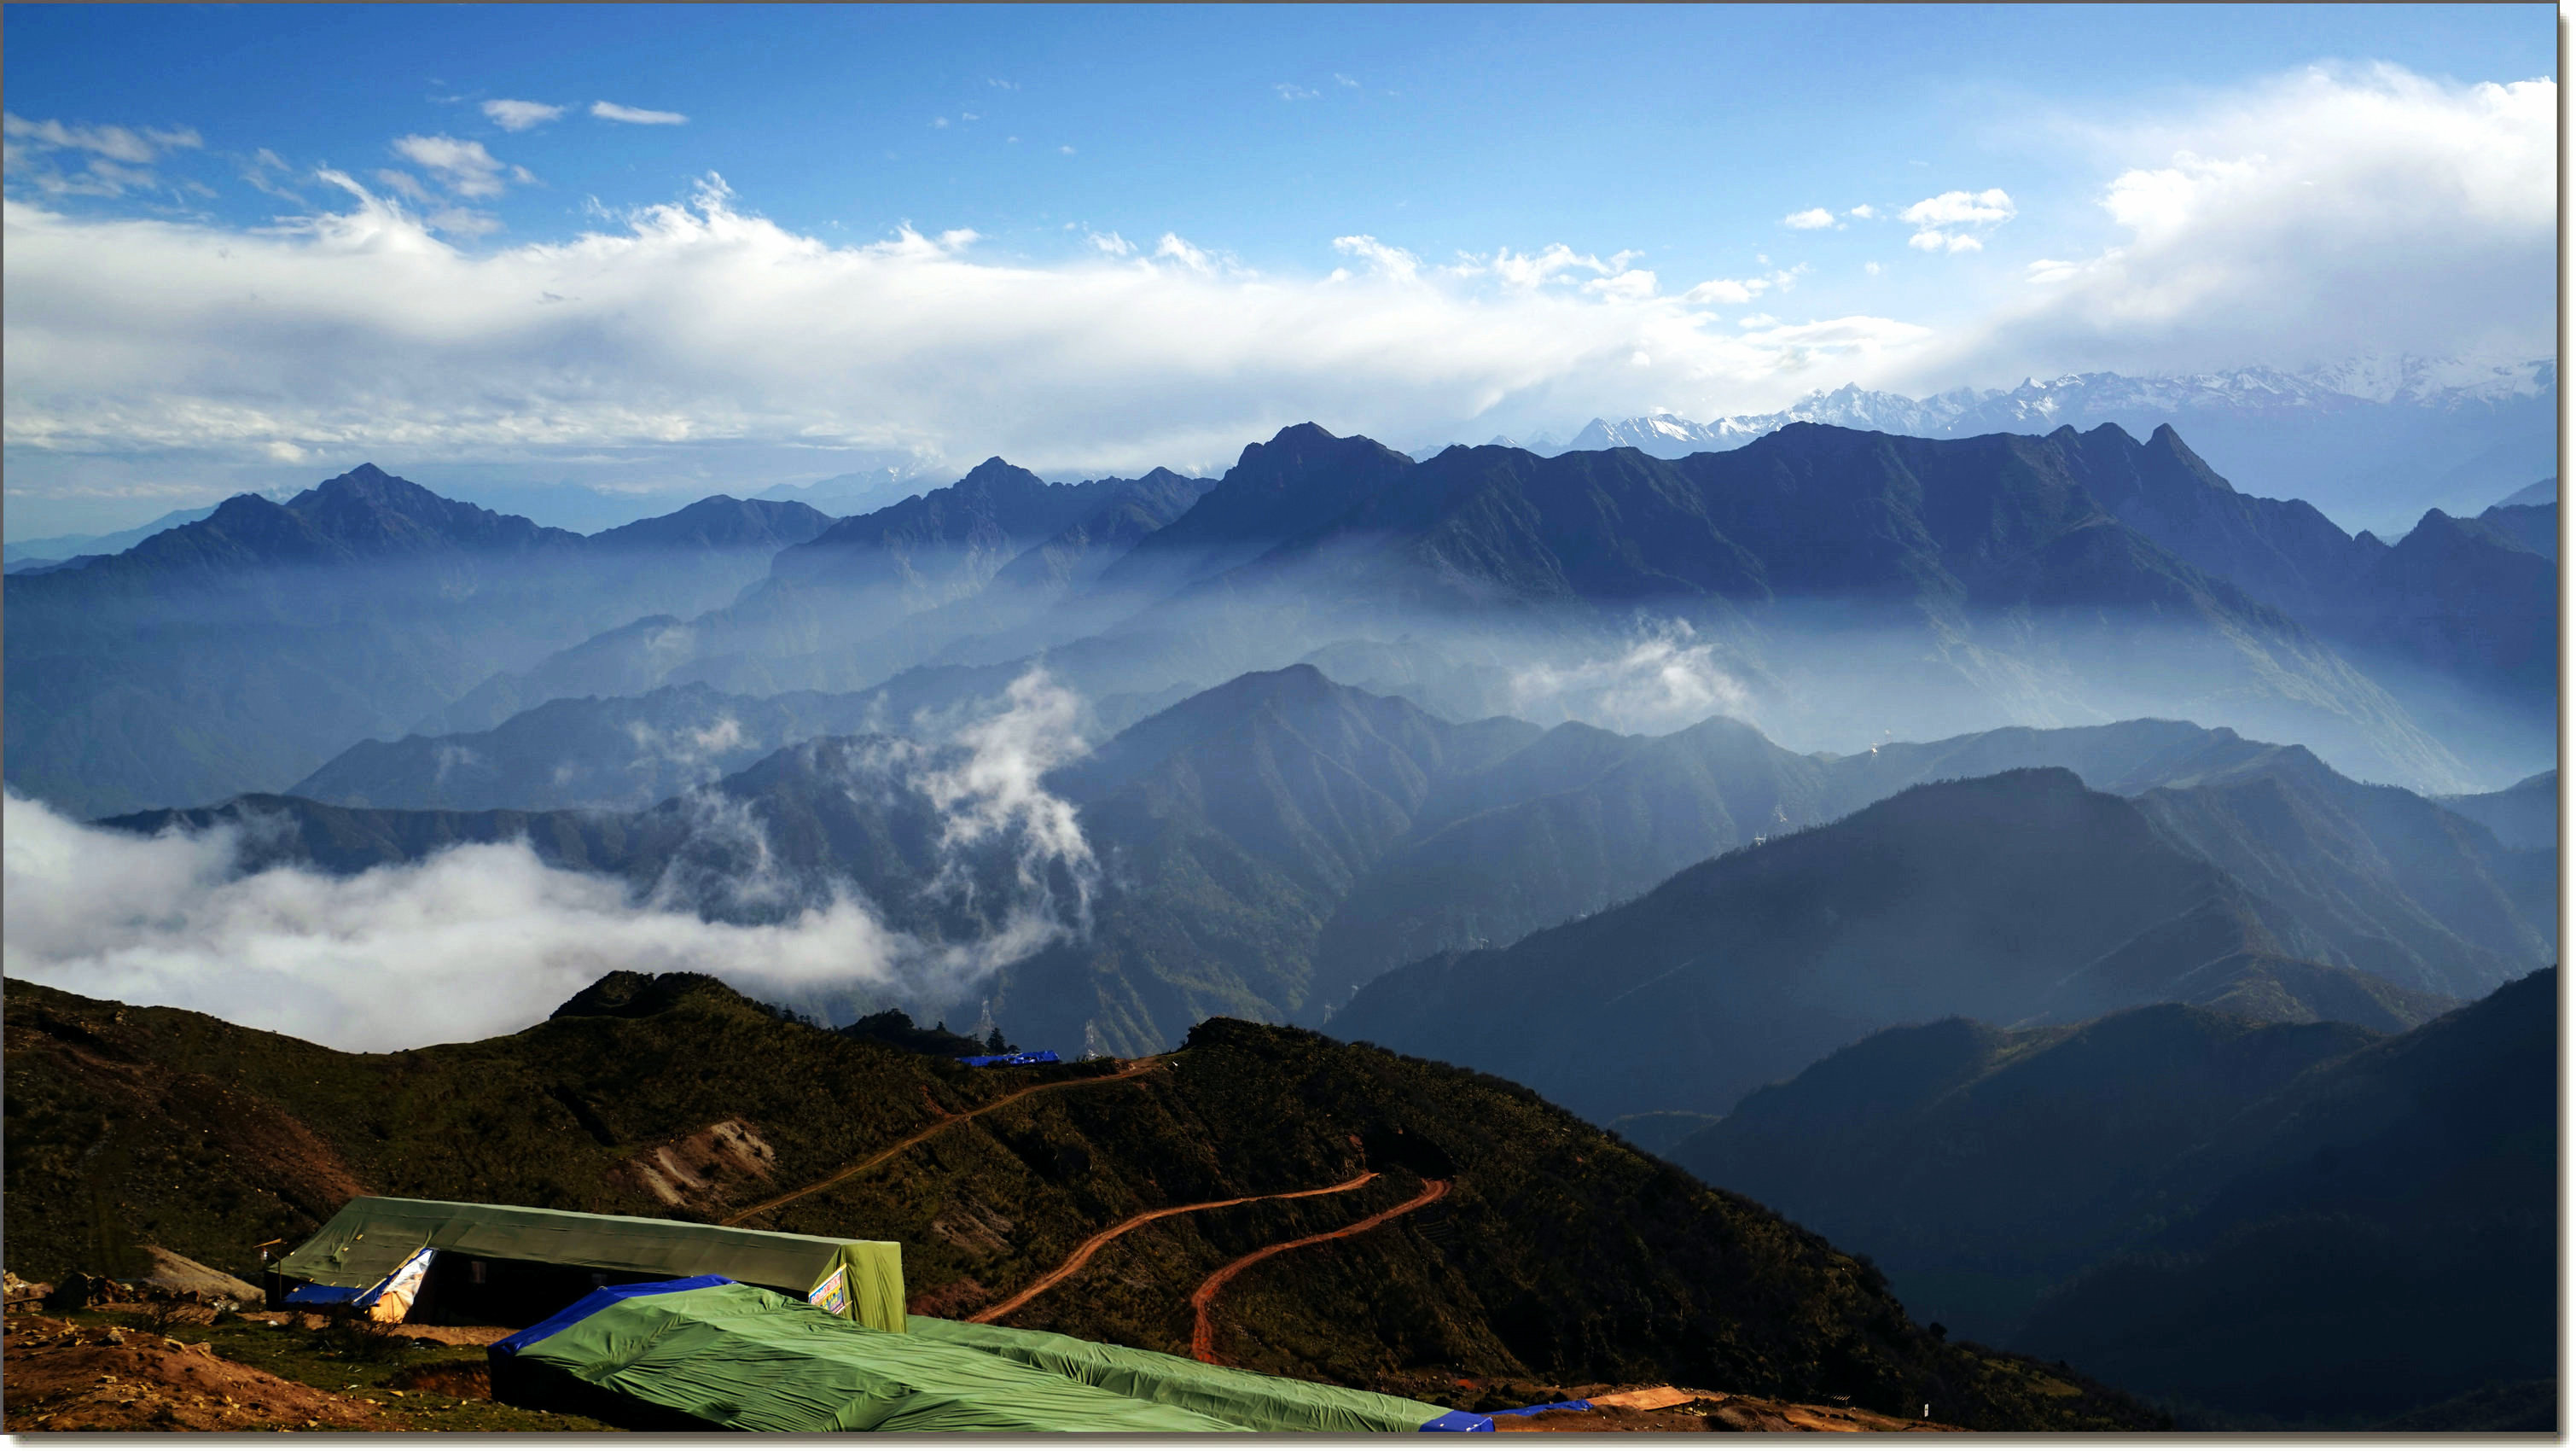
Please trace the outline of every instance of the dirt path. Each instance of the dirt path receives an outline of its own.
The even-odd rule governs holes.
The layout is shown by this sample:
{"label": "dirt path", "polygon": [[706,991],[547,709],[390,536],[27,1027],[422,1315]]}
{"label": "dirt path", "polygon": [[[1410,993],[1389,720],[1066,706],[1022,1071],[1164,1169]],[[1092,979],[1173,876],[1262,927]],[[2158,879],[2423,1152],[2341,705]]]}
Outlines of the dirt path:
{"label": "dirt path", "polygon": [[1360,1234],[1395,1218],[1433,1203],[1447,1193],[1451,1185],[1445,1180],[1426,1180],[1423,1192],[1408,1201],[1343,1228],[1265,1247],[1235,1260],[1213,1273],[1189,1298],[1195,1317],[1192,1341],[1192,1358],[1204,1363],[1218,1364],[1213,1351],[1214,1330],[1212,1316],[1213,1301],[1226,1283],[1242,1271],[1267,1258],[1291,1250]]}
{"label": "dirt path", "polygon": [[851,1178],[890,1159],[949,1128],[1038,1093],[1132,1080],[1164,1062],[1170,1054],[1135,1061],[1110,1075],[1034,1085],[966,1111],[953,1113],[890,1147],[815,1182],[760,1203],[719,1221],[733,1227]]}
{"label": "dirt path", "polygon": [[1353,1191],[1378,1177],[1372,1170],[1330,1187],[1264,1195],[1255,1195],[1171,1207],[1143,1212],[1097,1233],[1082,1243],[1061,1265],[1004,1302],[969,1317],[972,1323],[993,1323],[1080,1270],[1096,1252],[1115,1239],[1149,1222],[1182,1214],[1264,1200],[1310,1197]]}

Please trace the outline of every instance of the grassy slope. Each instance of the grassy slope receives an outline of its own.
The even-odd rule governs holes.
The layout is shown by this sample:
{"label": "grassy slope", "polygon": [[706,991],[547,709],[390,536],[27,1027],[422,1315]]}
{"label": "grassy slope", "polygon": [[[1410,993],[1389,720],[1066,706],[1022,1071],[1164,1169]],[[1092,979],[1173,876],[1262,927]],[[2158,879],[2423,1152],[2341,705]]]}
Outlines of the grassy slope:
{"label": "grassy slope", "polygon": [[[1445,1227],[1401,1220],[1361,1238],[1264,1262],[1220,1301],[1219,1352],[1238,1364],[1458,1402],[1501,1393],[1459,1387],[1654,1379],[1805,1400],[1839,1393],[1890,1413],[1932,1401],[1955,1421],[1997,1427],[2144,1425],[2136,1407],[2062,1373],[1940,1342],[1908,1321],[1873,1269],[1738,1197],[1709,1189],[1505,1082],[1297,1032],[1219,1020],[1200,1026],[1186,1051],[1136,1081],[1041,1094],[951,1129],[884,1166],[758,1221],[776,1229],[878,1236],[905,1243],[909,1289],[957,1315],[1034,1278],[1089,1233],[1142,1208],[1334,1183],[1364,1162],[1383,1176],[1359,1193],[1185,1215],[1124,1237],[1076,1279],[1034,1302],[1013,1321],[1166,1350],[1187,1345],[1189,1290],[1222,1262],[1277,1239],[1339,1226],[1410,1194],[1425,1174],[1454,1179]],[[153,1241],[238,1273],[256,1272],[259,1240],[301,1237],[348,1192],[370,1191],[712,1218],[826,1174],[955,1111],[1076,1067],[976,1072],[780,1020],[713,983],[662,979],[615,1016],[563,1017],[511,1037],[388,1055],[347,1055],[174,1010],[119,1007],[17,982],[7,983],[7,1234],[12,1269],[44,1279],[71,1268],[129,1269],[132,1244]],[[624,1164],[729,1118],[750,1125],[775,1151],[767,1177],[717,1169],[687,1207],[661,1205]]]}

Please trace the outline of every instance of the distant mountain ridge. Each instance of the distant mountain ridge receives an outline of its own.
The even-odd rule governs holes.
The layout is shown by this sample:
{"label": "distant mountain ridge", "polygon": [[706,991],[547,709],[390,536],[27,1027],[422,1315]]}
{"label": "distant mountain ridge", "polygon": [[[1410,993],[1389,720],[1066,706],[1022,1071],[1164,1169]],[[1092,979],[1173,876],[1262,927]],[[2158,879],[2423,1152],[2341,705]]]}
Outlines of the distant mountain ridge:
{"label": "distant mountain ridge", "polygon": [[84,813],[215,799],[250,785],[294,781],[354,740],[395,731],[492,674],[661,607],[696,611],[730,597],[784,544],[810,537],[829,521],[804,505],[714,499],[588,538],[452,500],[366,464],[281,502],[240,494],[201,519],[154,534],[122,553],[6,580],[10,706],[4,729],[11,785]]}
{"label": "distant mountain ridge", "polygon": [[[1794,755],[1730,720],[1654,739],[1496,718],[1459,725],[1302,668],[1244,677],[1145,717],[1046,780],[1071,805],[1102,876],[1089,931],[1003,968],[983,992],[1028,1032],[1134,1052],[1161,1047],[1210,1014],[1320,1023],[1375,975],[1426,953],[1514,940],[1636,894],[1768,835],[1774,844],[1928,780],[2051,764],[2140,796],[2105,807],[2151,837],[2150,803],[2176,834],[2153,848],[2181,863],[2200,849],[2281,890],[2286,900],[2179,918],[2205,926],[2154,940],[2030,1011],[2073,1012],[2164,991],[2264,996],[2263,1012],[2312,1010],[2355,963],[2385,974],[2382,1011],[2414,983],[2438,992],[2546,959],[2554,923],[2554,854],[2505,851],[2479,828],[2403,792],[2348,782],[2301,752],[2168,721],[2064,731],[2016,730],[1842,757]],[[770,866],[800,885],[770,909],[821,904],[844,878],[877,903],[909,903],[929,868],[857,843],[902,839],[931,819],[912,796],[848,766],[869,753],[835,737],[775,750],[776,731],[906,718],[902,697],[723,698],[689,686],[635,701],[558,701],[489,736],[359,747],[318,778],[344,805],[262,796],[215,808],[124,817],[110,824],[146,831],[277,812],[306,825],[279,838],[334,872],[411,859],[447,843],[528,837],[543,859],[655,888],[700,819],[762,823]],[[622,810],[495,810],[534,782],[587,801],[627,776],[691,782],[691,794]],[[2272,791],[2292,792],[2296,830],[2269,829]],[[2179,985],[2187,968],[2241,956],[2208,981]],[[727,914],[730,897],[674,899]],[[2211,891],[2252,898],[2230,875]],[[903,1002],[932,1017],[960,1005]],[[988,671],[981,689],[999,693],[1008,674]]]}
{"label": "distant mountain ridge", "polygon": [[209,517],[217,506],[172,511],[136,528],[97,535],[69,535],[7,540],[0,551],[12,573],[23,564],[47,560],[63,562],[78,556],[111,554],[120,552],[156,534]]}
{"label": "distant mountain ridge", "polygon": [[2540,971],[2414,1030],[2386,1037],[2344,1024],[2266,1025],[2179,1005],[2138,1008],[2079,1025],[2002,1029],[1957,1019],[1885,1030],[1745,1098],[1728,1117],[1686,1138],[1668,1156],[1876,1258],[1911,1308],[1977,1340],[2073,1358],[2206,1424],[2268,1416],[2290,1428],[2355,1429],[2489,1385],[2511,1385],[2524,1430],[2549,1426],[2555,1362],[2557,972]]}
{"label": "distant mountain ridge", "polygon": [[2502,363],[2398,357],[2361,359],[2294,372],[2260,366],[2215,373],[2140,377],[2104,372],[2029,379],[2009,389],[1962,388],[1920,399],[1851,385],[1815,392],[1782,410],[1695,422],[1670,413],[1594,420],[1561,447],[1568,451],[1628,445],[1664,457],[1739,446],[1795,422],[1812,422],[1928,437],[1965,437],[1992,432],[2030,433],[2113,421],[2141,437],[2164,423],[2179,426],[2238,482],[2270,495],[2308,499],[2356,528],[2385,529],[2430,507],[2475,513],[2502,488],[2554,468],[2557,372],[2554,358]]}
{"label": "distant mountain ridge", "polygon": [[[1427,463],[1305,424],[1254,447],[1220,481],[1168,474],[1053,486],[996,458],[954,485],[836,524],[797,504],[715,501],[587,538],[463,505],[364,467],[282,505],[248,496],[95,565],[11,578],[12,654],[30,681],[9,721],[11,779],[87,812],[288,785],[358,738],[483,731],[550,699],[701,683],[735,696],[890,687],[910,671],[997,669],[1039,660],[1092,699],[1163,700],[1246,672],[1352,653],[1401,662],[1386,682],[1444,715],[1613,719],[1627,689],[1600,666],[1657,638],[1708,702],[1788,735],[1843,748],[1897,733],[1857,726],[1869,703],[1902,699],[1908,734],[2183,713],[2310,745],[2348,772],[2453,793],[2539,767],[2541,702],[2554,699],[2554,570],[2506,527],[2430,517],[2395,549],[2346,536],[2306,506],[2237,495],[2167,429],[2141,443],[2114,429],[1925,441],[1798,422],[1741,449],[1666,462],[1629,449],[1542,457],[1510,448],[1449,449]],[[184,632],[247,613],[264,623],[163,660],[158,610]],[[688,568],[637,569],[629,557],[648,541]],[[130,617],[70,603],[125,589]]]}
{"label": "distant mountain ridge", "polygon": [[[1652,1111],[1722,1112],[1737,1096],[1838,1046],[1895,1023],[1956,1014],[2004,1023],[2078,1020],[2139,1003],[2182,1000],[2273,1018],[2335,1018],[2398,1027],[2554,958],[2555,862],[2504,850],[2479,828],[2408,796],[2434,834],[2467,833],[2470,866],[2380,868],[2369,889],[2337,880],[2363,856],[2442,850],[2402,826],[2328,828],[2323,804],[2305,809],[2305,831],[2271,828],[2275,798],[2306,769],[2294,756],[2239,770],[2260,811],[2188,782],[2125,799],[2088,791],[2074,773],[2051,767],[1914,787],[1840,820],[1693,865],[1636,900],[1491,950],[1442,953],[1367,981],[1330,1030],[1514,1077],[1599,1120]],[[2402,945],[2417,913],[2451,922],[2439,948]],[[2528,935],[2512,953],[2477,948],[2481,919]],[[2463,881],[2476,881],[2488,904],[2458,916]],[[2344,782],[2339,801],[2371,791]]]}

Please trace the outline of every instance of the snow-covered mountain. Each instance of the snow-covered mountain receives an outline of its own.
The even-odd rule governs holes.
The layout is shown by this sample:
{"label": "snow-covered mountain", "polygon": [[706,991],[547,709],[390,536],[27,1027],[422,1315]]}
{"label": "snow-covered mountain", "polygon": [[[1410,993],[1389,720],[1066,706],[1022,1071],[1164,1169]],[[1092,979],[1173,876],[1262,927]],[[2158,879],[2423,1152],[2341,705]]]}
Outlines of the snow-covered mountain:
{"label": "snow-covered mountain", "polygon": [[2108,421],[2141,437],[2170,422],[2202,456],[2246,493],[2306,499],[2348,528],[2400,535],[2429,507],[2473,516],[2500,493],[2555,470],[2558,387],[2554,358],[2501,363],[2397,356],[2356,359],[2295,373],[2263,366],[2194,375],[2136,377],[2104,372],[2029,379],[2011,389],[1960,389],[1919,399],[1850,385],[1816,392],[1778,412],[1721,417],[1702,424],[1664,411],[1618,420],[1594,418],[1560,452],[1628,446],[1666,459],[1740,446],[1793,422],[1808,421],[1924,437],[1961,437],[1993,432],[2044,433],[2068,424],[2086,430]]}

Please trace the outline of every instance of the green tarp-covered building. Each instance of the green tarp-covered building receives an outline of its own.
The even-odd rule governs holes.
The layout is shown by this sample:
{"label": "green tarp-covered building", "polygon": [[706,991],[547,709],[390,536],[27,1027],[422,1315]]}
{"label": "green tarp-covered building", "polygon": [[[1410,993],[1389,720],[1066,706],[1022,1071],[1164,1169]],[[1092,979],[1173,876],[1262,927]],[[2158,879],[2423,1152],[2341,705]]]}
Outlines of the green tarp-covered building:
{"label": "green tarp-covered building", "polygon": [[360,1293],[379,1285],[424,1247],[435,1252],[421,1309],[481,1323],[521,1324],[548,1315],[600,1285],[712,1275],[794,1296],[880,1330],[901,1333],[906,1324],[900,1244],[748,1230],[675,1221],[530,1208],[367,1196],[352,1200],[312,1237],[272,1267],[286,1287],[315,1286]]}
{"label": "green tarp-covered building", "polygon": [[634,1429],[1011,1434],[1036,1432],[1209,1433],[1248,1431],[1390,1432],[1492,1430],[1491,1419],[1392,1397],[1202,1365],[1176,1357],[1003,1328],[916,1319],[911,1334],[891,1336],[820,1312],[803,1302],[753,1287],[705,1277],[601,1289],[556,1316],[490,1347],[494,1394],[507,1401],[584,1414]]}

